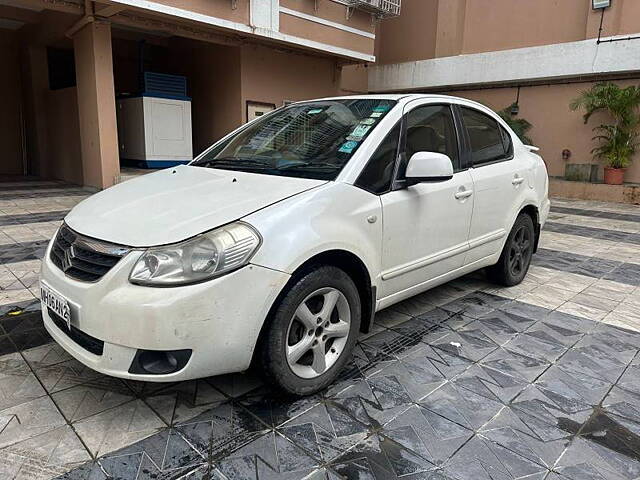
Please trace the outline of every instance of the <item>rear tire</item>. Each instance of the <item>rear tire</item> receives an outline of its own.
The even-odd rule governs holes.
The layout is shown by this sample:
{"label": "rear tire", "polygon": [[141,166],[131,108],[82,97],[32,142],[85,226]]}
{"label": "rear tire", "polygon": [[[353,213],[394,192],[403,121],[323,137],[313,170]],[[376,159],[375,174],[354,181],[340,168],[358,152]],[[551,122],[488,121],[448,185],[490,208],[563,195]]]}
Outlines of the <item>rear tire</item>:
{"label": "rear tire", "polygon": [[323,389],[333,382],[350,357],[358,337],[361,319],[361,303],[357,288],[352,279],[344,271],[332,266],[323,266],[307,273],[295,282],[284,294],[272,314],[259,347],[260,363],[265,376],[268,380],[286,393],[298,396],[309,395]]}
{"label": "rear tire", "polygon": [[499,260],[496,264],[486,269],[488,277],[494,282],[506,286],[513,286],[521,283],[529,269],[535,242],[535,234],[533,222],[530,216],[525,213],[521,213],[517,218],[505,244]]}

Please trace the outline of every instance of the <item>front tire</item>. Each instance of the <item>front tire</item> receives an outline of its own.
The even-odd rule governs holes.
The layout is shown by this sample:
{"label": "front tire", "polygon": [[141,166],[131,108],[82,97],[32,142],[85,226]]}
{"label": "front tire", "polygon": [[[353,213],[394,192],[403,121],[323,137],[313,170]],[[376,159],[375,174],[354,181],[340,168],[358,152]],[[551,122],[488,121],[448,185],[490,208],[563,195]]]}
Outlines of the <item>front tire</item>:
{"label": "front tire", "polygon": [[521,283],[529,269],[534,247],[535,239],[535,234],[533,222],[530,216],[522,212],[517,218],[502,251],[499,261],[494,265],[487,268],[487,274],[491,280],[502,285],[509,286],[513,286]]}
{"label": "front tire", "polygon": [[323,266],[309,272],[296,281],[283,295],[270,318],[260,346],[260,358],[264,374],[275,385],[287,393],[299,396],[311,394],[323,389],[333,382],[350,357],[359,333],[361,318],[361,303],[357,288],[352,280],[344,271],[332,266]]}

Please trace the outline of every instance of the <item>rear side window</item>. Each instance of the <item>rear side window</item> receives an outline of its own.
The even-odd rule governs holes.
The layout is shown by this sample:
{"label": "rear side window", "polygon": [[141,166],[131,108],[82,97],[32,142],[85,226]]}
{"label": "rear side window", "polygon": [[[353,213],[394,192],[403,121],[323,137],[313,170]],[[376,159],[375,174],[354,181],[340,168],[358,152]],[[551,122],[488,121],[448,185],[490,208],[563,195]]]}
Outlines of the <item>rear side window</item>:
{"label": "rear side window", "polygon": [[505,160],[511,156],[511,152],[513,148],[510,135],[498,123],[495,119],[477,110],[461,107],[462,118],[469,138],[473,165],[478,166],[498,161]]}
{"label": "rear side window", "polygon": [[507,130],[500,126],[501,133],[502,135],[505,152],[507,158],[511,158],[513,155],[513,142],[511,136],[507,131]]}
{"label": "rear side window", "polygon": [[396,160],[400,133],[400,123],[398,123],[387,135],[362,171],[356,183],[357,186],[372,193],[379,194],[385,193],[390,189]]}

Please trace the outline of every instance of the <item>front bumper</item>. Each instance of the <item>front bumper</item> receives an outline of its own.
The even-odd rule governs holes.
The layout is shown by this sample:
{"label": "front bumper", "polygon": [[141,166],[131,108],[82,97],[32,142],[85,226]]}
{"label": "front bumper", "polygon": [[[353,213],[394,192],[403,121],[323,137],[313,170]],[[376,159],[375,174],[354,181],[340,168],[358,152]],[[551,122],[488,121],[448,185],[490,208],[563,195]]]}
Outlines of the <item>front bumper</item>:
{"label": "front bumper", "polygon": [[[290,277],[285,273],[250,264],[236,271],[204,283],[180,287],[156,288],[134,285],[128,282],[129,273],[142,252],[133,250],[96,283],[76,281],[68,277],[51,262],[48,248],[42,264],[41,281],[70,302],[73,328],[104,342],[102,356],[92,353],[75,341],[53,321],[45,307],[42,312],[45,327],[56,341],[76,359],[93,369],[106,374],[123,378],[151,381],[175,381],[241,371],[248,368],[259,333],[272,304]],[[190,349],[192,353],[185,367],[174,373],[158,375],[128,373],[138,349],[162,351]]]}

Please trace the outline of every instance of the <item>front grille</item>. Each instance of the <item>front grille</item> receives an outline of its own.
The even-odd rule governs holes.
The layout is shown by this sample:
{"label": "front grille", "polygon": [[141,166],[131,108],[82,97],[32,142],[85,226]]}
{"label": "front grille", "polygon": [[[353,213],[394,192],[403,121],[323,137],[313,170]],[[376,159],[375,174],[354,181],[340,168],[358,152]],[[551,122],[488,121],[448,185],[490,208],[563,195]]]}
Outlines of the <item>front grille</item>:
{"label": "front grille", "polygon": [[130,248],[86,237],[78,234],[71,229],[64,223],[58,232],[51,249],[50,260],[68,276],[77,280],[88,282],[94,282],[100,279],[125,255],[129,252]]}
{"label": "front grille", "polygon": [[104,342],[83,332],[71,324],[70,330],[64,319],[57,314],[52,309],[48,308],[47,311],[49,316],[57,327],[73,341],[81,347],[95,355],[100,356],[103,354]]}

